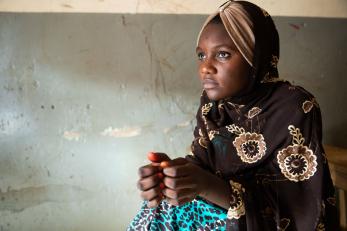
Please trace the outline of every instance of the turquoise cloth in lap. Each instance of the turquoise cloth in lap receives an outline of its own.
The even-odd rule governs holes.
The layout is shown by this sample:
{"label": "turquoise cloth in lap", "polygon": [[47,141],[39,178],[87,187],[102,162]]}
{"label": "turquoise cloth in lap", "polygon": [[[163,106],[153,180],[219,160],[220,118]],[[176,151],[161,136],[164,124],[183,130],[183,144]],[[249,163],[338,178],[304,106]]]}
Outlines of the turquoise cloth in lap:
{"label": "turquoise cloth in lap", "polygon": [[208,230],[225,231],[226,220],[227,216],[227,210],[221,208],[199,197],[193,200],[193,201],[180,206],[173,206],[168,204],[164,199],[157,208],[147,208],[147,202],[144,202],[139,212],[132,221],[127,230],[128,231],[138,230],[141,231],[149,231],[178,230],[182,231],[201,230]]}

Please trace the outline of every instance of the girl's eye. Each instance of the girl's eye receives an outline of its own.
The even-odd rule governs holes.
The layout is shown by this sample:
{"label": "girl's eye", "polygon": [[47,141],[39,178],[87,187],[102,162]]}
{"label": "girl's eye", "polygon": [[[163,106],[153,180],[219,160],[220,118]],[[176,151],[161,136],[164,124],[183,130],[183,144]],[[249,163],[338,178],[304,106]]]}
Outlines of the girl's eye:
{"label": "girl's eye", "polygon": [[217,53],[217,58],[226,59],[230,57],[231,55],[229,52],[221,51]]}
{"label": "girl's eye", "polygon": [[202,60],[207,56],[203,53],[201,52],[200,51],[197,55],[199,60],[201,61]]}

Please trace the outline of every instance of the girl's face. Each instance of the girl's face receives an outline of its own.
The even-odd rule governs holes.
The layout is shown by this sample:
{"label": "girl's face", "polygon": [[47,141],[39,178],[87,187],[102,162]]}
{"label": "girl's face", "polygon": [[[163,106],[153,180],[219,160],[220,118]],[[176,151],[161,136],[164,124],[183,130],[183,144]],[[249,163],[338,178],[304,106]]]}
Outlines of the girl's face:
{"label": "girl's face", "polygon": [[239,51],[229,36],[222,23],[209,23],[204,29],[201,34],[196,51],[199,61],[198,66],[200,79],[205,90],[210,100],[218,100],[233,96],[239,93],[246,88],[249,83],[249,74],[251,70],[250,66]]}

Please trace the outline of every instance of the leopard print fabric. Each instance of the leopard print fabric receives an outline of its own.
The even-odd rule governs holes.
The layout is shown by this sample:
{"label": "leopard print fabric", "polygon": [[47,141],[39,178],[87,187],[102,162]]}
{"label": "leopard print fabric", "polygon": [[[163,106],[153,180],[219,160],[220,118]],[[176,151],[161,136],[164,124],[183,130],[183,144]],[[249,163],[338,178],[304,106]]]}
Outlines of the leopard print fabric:
{"label": "leopard print fabric", "polygon": [[152,209],[147,207],[147,202],[144,202],[140,210],[131,223],[126,231],[174,231],[178,230],[182,231],[189,230],[208,231],[212,230],[221,231],[225,231],[227,215],[227,211],[199,197],[193,200],[193,201],[180,206],[175,206],[168,204],[165,200],[160,203],[158,207]]}

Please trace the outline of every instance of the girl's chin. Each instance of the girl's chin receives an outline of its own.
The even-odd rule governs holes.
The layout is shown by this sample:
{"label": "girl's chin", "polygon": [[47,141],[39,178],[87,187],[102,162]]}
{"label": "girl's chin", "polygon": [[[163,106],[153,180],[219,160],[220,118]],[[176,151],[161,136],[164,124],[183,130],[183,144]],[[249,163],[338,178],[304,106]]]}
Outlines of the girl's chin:
{"label": "girl's chin", "polygon": [[225,97],[221,96],[217,90],[213,89],[205,89],[205,91],[207,95],[210,100],[216,101],[220,100],[224,98]]}
{"label": "girl's chin", "polygon": [[233,96],[236,94],[223,94],[220,90],[216,89],[204,89],[206,93],[208,98],[213,101],[216,101],[228,98]]}

